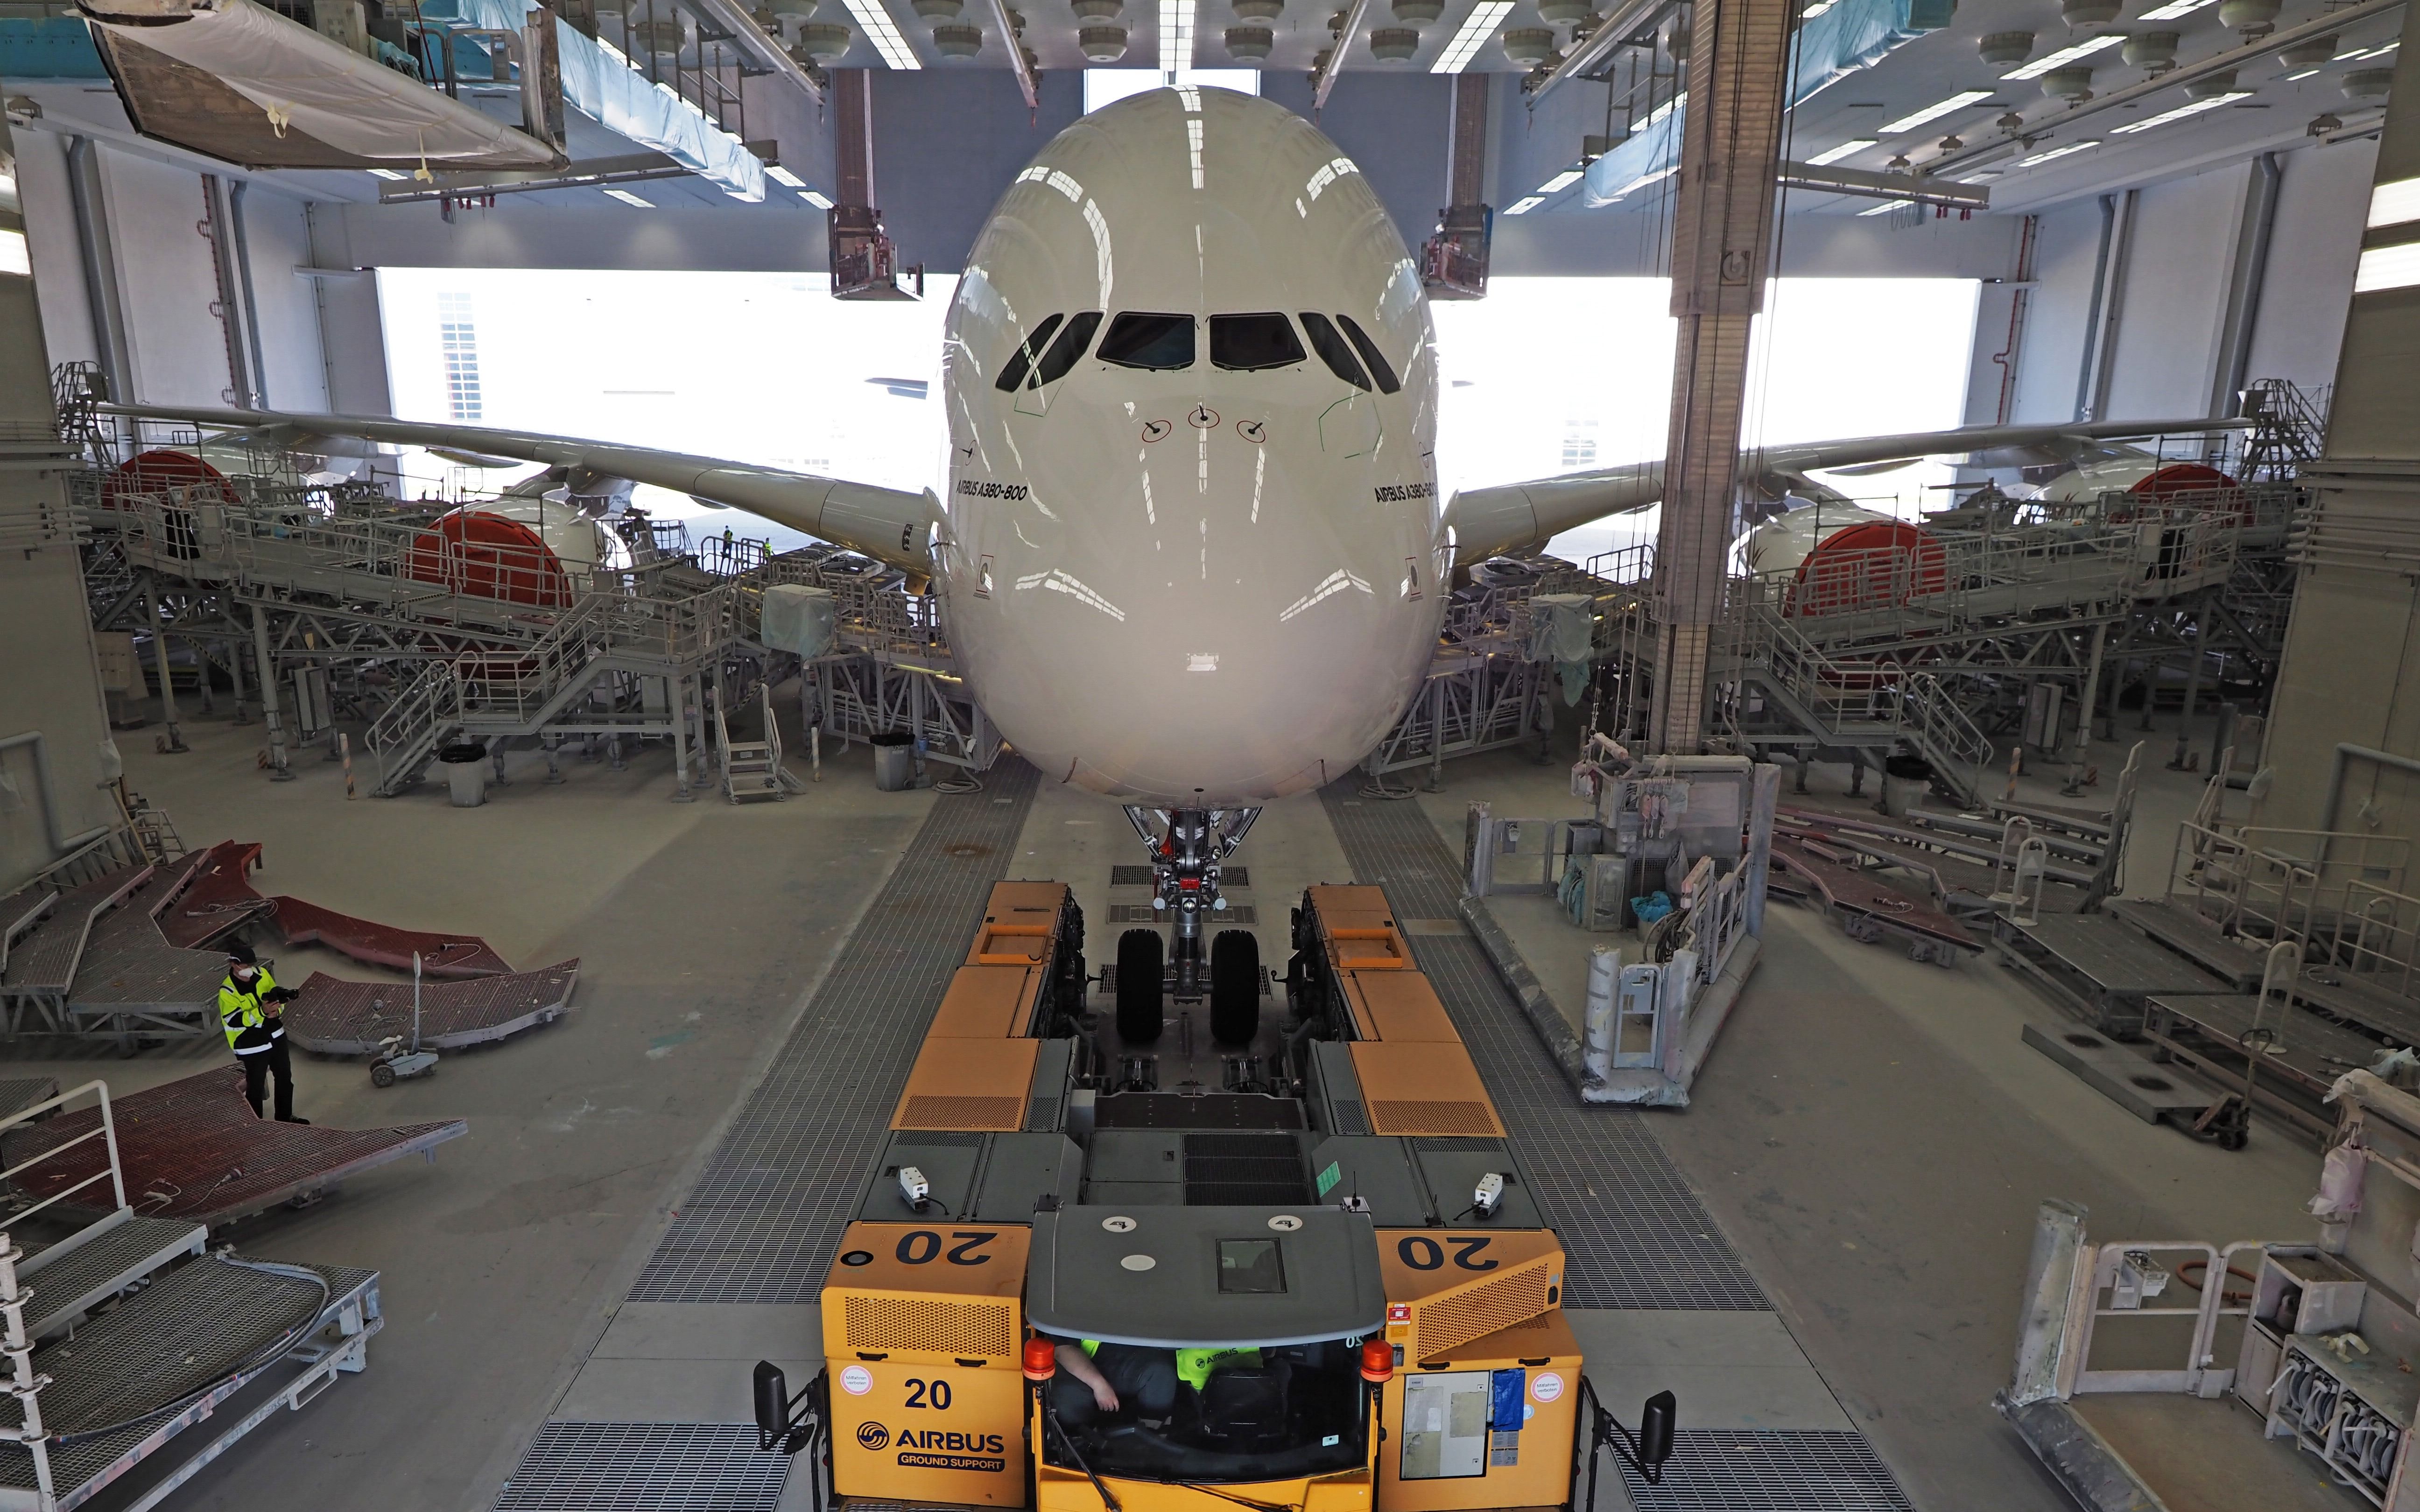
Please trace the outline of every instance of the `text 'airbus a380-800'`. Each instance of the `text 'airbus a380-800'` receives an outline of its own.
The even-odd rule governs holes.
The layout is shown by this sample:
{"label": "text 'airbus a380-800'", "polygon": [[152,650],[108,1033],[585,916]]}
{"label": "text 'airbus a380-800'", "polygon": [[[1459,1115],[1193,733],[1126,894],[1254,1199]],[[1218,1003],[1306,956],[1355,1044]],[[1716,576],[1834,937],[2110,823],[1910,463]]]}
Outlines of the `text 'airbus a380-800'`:
{"label": "text 'airbus a380-800'", "polygon": [[[951,643],[990,719],[1045,776],[1121,799],[1152,853],[1162,893],[1176,907],[1176,959],[1187,987],[1199,968],[1201,918],[1217,902],[1218,869],[1266,801],[1311,789],[1349,771],[1398,720],[1432,661],[1453,568],[1660,499],[1662,464],[1650,462],[1438,497],[1434,454],[1438,384],[1428,299],[1402,238],[1357,166],[1311,124],[1284,108],[1235,91],[1179,85],[1129,98],[1070,125],[1016,177],[973,248],[948,316],[942,367],[950,447],[938,497],[613,443],[389,419],[141,408],[144,413],[472,451],[683,490],[929,575],[943,599]],[[1744,460],[1743,478],[1769,493],[1839,498],[1804,477],[1811,469],[2183,427],[2149,424],[1989,427],[1759,451]]]}

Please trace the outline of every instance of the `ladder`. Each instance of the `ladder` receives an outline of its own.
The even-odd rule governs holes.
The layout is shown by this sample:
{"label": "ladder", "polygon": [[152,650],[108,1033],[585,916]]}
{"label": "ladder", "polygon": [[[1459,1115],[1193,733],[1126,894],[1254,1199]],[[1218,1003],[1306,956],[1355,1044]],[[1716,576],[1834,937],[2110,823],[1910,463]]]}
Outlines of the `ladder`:
{"label": "ladder", "polygon": [[768,799],[785,800],[790,790],[801,784],[783,765],[778,724],[771,707],[769,685],[759,684],[756,702],[760,707],[762,740],[734,741],[730,736],[726,714],[718,699],[714,711],[716,738],[722,790],[727,801],[735,805]]}

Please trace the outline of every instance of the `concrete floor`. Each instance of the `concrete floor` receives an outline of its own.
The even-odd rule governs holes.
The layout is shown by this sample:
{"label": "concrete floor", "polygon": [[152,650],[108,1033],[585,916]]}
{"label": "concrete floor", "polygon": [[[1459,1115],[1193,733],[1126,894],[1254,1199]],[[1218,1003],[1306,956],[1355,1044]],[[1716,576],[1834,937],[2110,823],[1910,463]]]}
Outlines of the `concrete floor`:
{"label": "concrete floor", "polygon": [[[132,785],[165,807],[195,845],[232,836],[268,843],[261,886],[401,925],[476,928],[518,965],[582,958],[574,1013],[520,1041],[448,1059],[433,1079],[374,1092],[358,1063],[302,1061],[300,1110],[341,1126],[466,1116],[472,1132],[428,1165],[390,1165],[308,1211],[271,1213],[233,1236],[249,1254],[381,1269],[390,1327],[372,1346],[372,1365],[291,1422],[275,1422],[195,1478],[181,1505],[486,1508],[530,1438],[594,1363],[684,1357],[709,1391],[754,1339],[677,1341],[675,1309],[614,1312],[692,1173],[933,799],[874,792],[863,749],[828,759],[825,783],[779,806],[673,805],[667,755],[645,752],[624,772],[567,762],[562,787],[542,787],[536,757],[514,757],[514,781],[481,810],[453,810],[439,791],[347,802],[335,767],[306,759],[294,784],[269,785],[253,767],[259,726],[188,722],[189,756],[156,756],[139,734],[123,738]],[[1848,941],[1814,915],[1776,906],[1765,957],[1684,1113],[1652,1115],[1656,1131],[1776,1302],[1783,1329],[1716,1340],[1665,1315],[1598,1315],[1589,1325],[1623,1362],[1618,1393],[1661,1371],[1709,1412],[1861,1427],[1921,1508],[2069,1505],[1987,1404],[2006,1376],[2035,1204],[2054,1195],[2086,1203],[2095,1237],[2304,1238],[2316,1157],[2297,1141],[2267,1135],[2231,1155],[2136,1120],[2018,1041],[2023,1024],[2052,1013],[2013,979],[1980,962],[1949,971]],[[1092,961],[1112,959],[1108,867],[1141,857],[1115,805],[1045,783],[1009,873],[1069,880],[1092,920]],[[1315,797],[1273,806],[1237,859],[1250,866],[1264,964],[1283,967],[1287,909],[1302,886],[1350,875]],[[1487,796],[1501,813],[1574,813],[1563,770],[1502,752],[1449,766],[1443,792],[1418,799],[1458,853],[1465,803]],[[222,1063],[207,1044],[126,1061],[65,1056],[34,1063],[66,1084],[95,1074],[126,1090]],[[2132,880],[2156,892],[2175,825],[2198,785],[2161,775],[2147,785]],[[302,950],[280,952],[288,980],[316,964],[356,978],[369,969]],[[1569,930],[1541,973],[1567,972],[1592,938]],[[2104,793],[2124,752],[2101,750]]]}

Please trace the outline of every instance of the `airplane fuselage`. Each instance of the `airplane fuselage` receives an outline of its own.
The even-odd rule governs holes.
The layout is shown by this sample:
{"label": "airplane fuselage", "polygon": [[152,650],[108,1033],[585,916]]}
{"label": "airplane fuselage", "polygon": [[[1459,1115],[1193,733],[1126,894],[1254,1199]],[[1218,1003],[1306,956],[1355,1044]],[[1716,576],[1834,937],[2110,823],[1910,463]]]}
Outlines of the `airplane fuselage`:
{"label": "airplane fuselage", "polygon": [[1310,124],[1284,109],[1230,90],[1181,87],[1153,91],[1097,112],[1061,133],[1013,183],[974,248],[949,316],[942,368],[950,440],[935,558],[953,641],[991,719],[1044,776],[1141,804],[1191,808],[1245,805],[1302,791],[1344,774],[1388,733],[1426,671],[1446,601],[1450,563],[1434,465],[1435,364],[1427,299],[1399,234],[1356,167]]}

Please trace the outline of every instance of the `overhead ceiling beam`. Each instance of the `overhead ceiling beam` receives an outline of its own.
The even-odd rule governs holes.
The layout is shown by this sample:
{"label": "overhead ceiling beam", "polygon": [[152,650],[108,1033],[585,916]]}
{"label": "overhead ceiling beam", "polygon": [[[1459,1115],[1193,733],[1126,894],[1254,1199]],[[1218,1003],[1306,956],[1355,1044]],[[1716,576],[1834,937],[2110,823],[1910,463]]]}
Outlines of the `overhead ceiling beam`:
{"label": "overhead ceiling beam", "polygon": [[1371,0],[1353,0],[1324,68],[1319,70],[1314,80],[1313,102],[1315,111],[1323,108],[1344,64],[1345,57],[1359,31],[1371,5]]}
{"label": "overhead ceiling beam", "polygon": [[1030,112],[1038,109],[1038,97],[1034,73],[1027,59],[1021,39],[1016,33],[1005,0],[990,0],[990,8],[1008,51],[1010,65]]}
{"label": "overhead ceiling beam", "polygon": [[1778,181],[1781,187],[1887,200],[1902,200],[1962,209],[1988,210],[1991,200],[1987,187],[1940,183],[1930,174],[1885,173],[1785,162],[1779,169]]}
{"label": "overhead ceiling beam", "polygon": [[1944,176],[1978,164],[2033,140],[2105,111],[2123,107],[2210,76],[2239,69],[2301,42],[2331,35],[2402,9],[2407,0],[2362,0],[2356,4],[2337,8],[2241,47],[2228,50],[2088,100],[2039,122],[2030,122],[1997,140],[1935,160],[1924,165],[1929,175]]}
{"label": "overhead ceiling beam", "polygon": [[788,79],[820,105],[826,97],[824,89],[775,39],[763,31],[749,12],[735,0],[681,0],[702,19],[721,27],[739,47],[768,66],[772,71]]}
{"label": "overhead ceiling beam", "polygon": [[1584,76],[1629,39],[1653,23],[1676,0],[1630,0],[1619,6],[1585,39],[1580,40],[1530,95],[1532,107],[1564,81]]}

